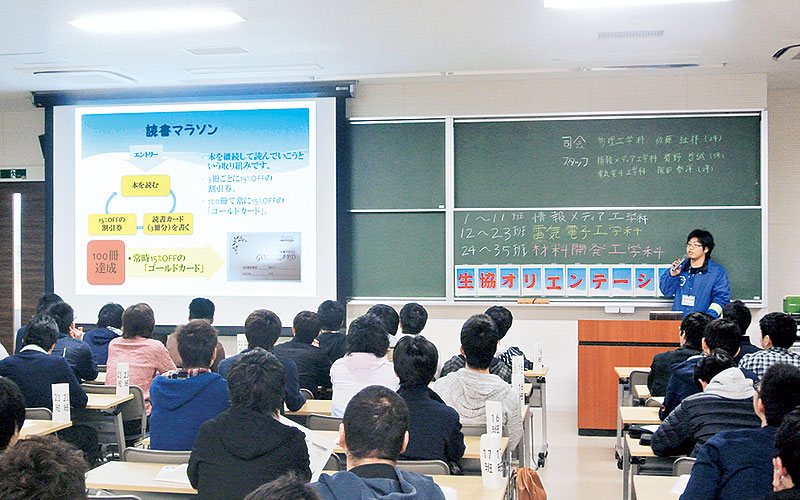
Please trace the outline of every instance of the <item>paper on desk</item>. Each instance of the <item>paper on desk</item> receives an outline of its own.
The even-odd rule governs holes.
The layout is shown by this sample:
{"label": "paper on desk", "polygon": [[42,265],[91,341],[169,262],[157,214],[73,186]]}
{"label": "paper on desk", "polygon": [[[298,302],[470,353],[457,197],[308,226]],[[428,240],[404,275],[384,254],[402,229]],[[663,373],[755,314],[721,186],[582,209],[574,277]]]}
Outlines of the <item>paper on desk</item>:
{"label": "paper on desk", "polygon": [[160,481],[183,484],[184,485],[191,486],[187,473],[188,464],[182,464],[178,465],[164,465],[154,479]]}
{"label": "paper on desk", "polygon": [[312,474],[311,482],[316,482],[337,444],[335,441],[330,440],[295,422],[281,415],[280,422],[286,425],[297,428],[304,433],[310,460],[310,466]]}
{"label": "paper on desk", "polygon": [[688,483],[690,476],[688,473],[683,475],[679,476],[677,480],[670,490],[671,494],[681,495],[684,491]]}
{"label": "paper on desk", "polygon": [[444,494],[445,500],[457,500],[457,492],[458,491],[453,488],[445,486],[440,486],[440,488]]}
{"label": "paper on desk", "polygon": [[649,424],[647,425],[642,425],[638,426],[643,430],[646,431],[653,433],[655,433],[659,426],[658,424]]}
{"label": "paper on desk", "polygon": [[663,405],[665,397],[663,396],[653,396],[649,399],[651,399]]}

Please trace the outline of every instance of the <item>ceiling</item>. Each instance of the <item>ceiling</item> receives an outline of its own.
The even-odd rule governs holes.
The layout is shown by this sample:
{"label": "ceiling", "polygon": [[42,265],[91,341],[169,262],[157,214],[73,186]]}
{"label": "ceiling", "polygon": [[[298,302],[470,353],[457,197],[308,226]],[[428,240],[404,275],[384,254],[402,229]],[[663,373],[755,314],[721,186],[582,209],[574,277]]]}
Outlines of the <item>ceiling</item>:
{"label": "ceiling", "polygon": [[[192,85],[352,79],[363,81],[394,79],[517,78],[536,73],[536,78],[620,75],[620,71],[584,71],[588,68],[646,65],[697,64],[702,67],[686,69],[628,69],[626,74],[766,73],[770,88],[800,88],[800,60],[792,59],[800,50],[790,50],[777,62],[770,57],[778,48],[800,42],[800,0],[733,0],[722,3],[575,11],[544,9],[541,0],[348,0],[337,2],[326,0],[196,0],[117,2],[90,0],[0,0],[0,92],[97,88],[164,87]],[[234,11],[247,21],[229,27],[174,34],[99,35],[81,31],[67,23],[80,15],[130,9],[139,8],[206,6]],[[212,55],[193,55],[198,50]]]}

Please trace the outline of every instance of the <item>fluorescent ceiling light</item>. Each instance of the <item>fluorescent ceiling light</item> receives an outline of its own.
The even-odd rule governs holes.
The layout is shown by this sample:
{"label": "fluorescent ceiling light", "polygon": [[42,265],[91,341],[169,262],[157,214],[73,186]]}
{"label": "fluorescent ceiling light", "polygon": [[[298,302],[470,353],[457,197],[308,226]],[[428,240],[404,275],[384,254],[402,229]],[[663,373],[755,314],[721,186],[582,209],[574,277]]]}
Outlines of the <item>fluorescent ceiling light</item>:
{"label": "fluorescent ceiling light", "polygon": [[543,4],[544,8],[577,9],[604,8],[625,7],[642,7],[660,5],[665,5],[695,3],[726,2],[730,0],[543,0]]}
{"label": "fluorescent ceiling light", "polygon": [[91,32],[105,34],[188,31],[229,25],[245,21],[237,14],[231,12],[209,9],[186,9],[182,10],[157,10],[109,13],[89,15],[68,22],[79,29]]}

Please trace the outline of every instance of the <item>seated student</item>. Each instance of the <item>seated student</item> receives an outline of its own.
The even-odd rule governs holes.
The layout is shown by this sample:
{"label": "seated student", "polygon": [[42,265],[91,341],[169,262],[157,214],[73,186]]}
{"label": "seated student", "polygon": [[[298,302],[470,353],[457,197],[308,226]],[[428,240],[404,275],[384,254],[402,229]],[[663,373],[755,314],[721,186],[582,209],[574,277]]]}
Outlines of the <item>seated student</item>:
{"label": "seated student", "polygon": [[204,422],[230,407],[230,402],[227,384],[221,376],[209,370],[216,354],[216,346],[218,341],[216,329],[204,320],[194,320],[178,328],[176,333],[177,347],[184,364],[183,368],[166,372],[154,379],[150,389],[150,394],[152,409],[150,420],[150,448],[158,450],[191,450],[200,427]]}
{"label": "seated student", "polygon": [[303,481],[299,480],[295,474],[289,473],[261,486],[249,494],[244,500],[321,500],[315,492],[311,485]]}
{"label": "seated student", "polygon": [[13,445],[18,440],[20,431],[24,423],[26,414],[24,398],[19,388],[11,379],[4,377],[0,377],[0,452]]}
{"label": "seated student", "polygon": [[91,348],[81,340],[83,333],[79,330],[75,329],[73,308],[65,302],[60,302],[51,305],[47,312],[57,323],[59,330],[58,337],[52,354],[64,357],[80,382],[97,378],[98,368],[93,358]]}
{"label": "seated student", "polygon": [[421,333],[427,323],[428,315],[427,311],[421,304],[411,302],[404,305],[401,309],[399,315],[399,322],[401,333],[398,337],[398,340],[404,336],[417,335]]}
{"label": "seated student", "polygon": [[668,382],[671,375],[673,366],[688,359],[702,354],[701,345],[704,328],[711,319],[711,317],[701,312],[691,312],[682,319],[679,336],[680,348],[673,350],[656,354],[653,359],[647,381],[648,388],[652,396],[665,396]]}
{"label": "seated student", "polygon": [[407,499],[444,500],[444,496],[438,485],[429,477],[401,470],[395,466],[408,441],[408,410],[402,398],[392,391],[382,386],[370,386],[357,393],[348,403],[340,429],[339,443],[347,454],[347,471],[338,472],[332,475],[322,474],[317,483],[312,484],[323,500]]}
{"label": "seated student", "polygon": [[[193,299],[189,305],[189,313],[188,320],[191,321],[199,319],[207,320],[212,325],[214,320],[215,306],[211,300],[199,297]],[[174,332],[167,337],[166,346],[174,363],[178,368],[183,367],[183,363],[177,347],[176,334],[178,332]],[[218,341],[216,346],[215,359],[211,367],[212,372],[217,373],[219,365],[226,355],[222,343]]]}
{"label": "seated student", "polygon": [[800,369],[786,364],[775,364],[766,371],[753,398],[754,409],[761,421],[761,427],[756,429],[745,429],[720,432],[712,437],[698,450],[696,462],[692,469],[691,478],[680,500],[733,500],[745,498],[761,498],[772,490],[773,467],[771,462],[777,453],[774,445],[776,432],[784,417],[800,403]]}
{"label": "seated student", "polygon": [[317,312],[319,316],[321,329],[315,343],[329,359],[331,364],[346,354],[345,340],[346,335],[344,329],[346,313],[345,307],[339,302],[331,300],[326,300],[319,305]]}
{"label": "seated student", "polygon": [[778,362],[785,363],[800,367],[800,355],[789,350],[797,339],[797,323],[790,315],[780,312],[774,312],[766,315],[759,321],[762,337],[761,343],[765,350],[743,356],[738,366],[754,371],[760,378],[770,365]]}
{"label": "seated student", "polygon": [[140,387],[144,394],[147,416],[151,414],[150,389],[152,381],[156,375],[177,369],[164,345],[157,340],[151,338],[155,324],[154,313],[150,306],[144,302],[127,307],[123,314],[123,336],[111,341],[109,345],[105,385],[116,385],[117,373],[117,362],[129,363],[129,385]]}
{"label": "seated student", "polygon": [[734,321],[739,327],[741,335],[740,340],[740,350],[733,361],[738,365],[742,357],[746,354],[754,353],[762,350],[751,343],[747,331],[753,318],[749,309],[741,300],[736,300],[731,302],[723,307],[722,317]]}
{"label": "seated student", "polygon": [[393,307],[385,304],[376,304],[368,309],[367,314],[372,314],[379,318],[383,324],[385,329],[388,334],[389,342],[389,347],[393,348],[397,341],[397,332],[399,324],[399,316]]}
{"label": "seated student", "polygon": [[512,449],[516,447],[522,437],[522,424],[520,403],[519,398],[511,386],[495,375],[490,373],[489,367],[498,345],[497,328],[494,322],[489,316],[481,314],[470,317],[463,325],[460,336],[462,354],[466,360],[466,366],[437,380],[432,387],[448,406],[452,407],[459,413],[461,424],[475,424],[484,425],[486,421],[485,408],[486,401],[501,401],[503,409],[503,423],[507,430],[509,441],[508,446]]}
{"label": "seated student", "polygon": [[283,405],[284,385],[284,369],[275,356],[260,348],[255,347],[238,357],[228,375],[228,383],[232,407],[202,424],[191,454],[187,474],[193,487],[198,489],[198,500],[240,500],[263,483],[273,480],[288,472],[295,472],[304,481],[310,480],[309,458],[304,435],[299,429],[281,424],[278,420]]}
{"label": "seated student", "polygon": [[88,345],[92,353],[93,360],[99,365],[105,365],[108,357],[108,343],[122,335],[122,316],[124,309],[120,304],[112,303],[107,303],[99,310],[97,323],[95,328],[84,334],[82,341]]}
{"label": "seated student", "polygon": [[53,436],[33,436],[19,442],[0,456],[0,497],[4,500],[86,500],[85,475],[89,467],[77,449]]}
{"label": "seated student", "polygon": [[[513,322],[513,316],[510,310],[502,306],[493,306],[486,310],[484,314],[488,315],[495,323],[498,329],[498,335],[502,344],[502,339],[504,339]],[[512,356],[523,356],[524,365],[524,369],[528,370],[533,368],[533,362],[527,359],[521,349],[516,346],[509,346],[496,356],[511,369],[513,365]],[[500,351],[500,346],[497,350]]]}
{"label": "seated student", "polygon": [[[38,300],[36,310],[36,314],[45,314],[51,305],[59,302],[63,302],[63,299],[58,295],[54,293],[44,293]],[[18,353],[23,346],[23,341],[26,325],[22,325],[16,332],[14,348],[14,353]]]}
{"label": "seated student", "polygon": [[438,360],[438,353],[435,345],[423,337],[415,335],[401,338],[396,345],[394,355],[394,369],[400,381],[398,393],[405,401],[409,411],[409,441],[402,458],[420,460],[438,459],[450,463],[457,463],[465,451],[465,446],[458,413],[452,408],[448,407],[436,393],[428,387],[435,374]]}
{"label": "seated student", "polygon": [[[659,411],[660,420],[664,420],[679,403],[688,396],[703,391],[695,377],[695,369],[700,357],[692,357],[683,362],[673,365],[672,371],[667,388],[663,405]],[[714,349],[722,349],[733,359],[739,350],[740,336],[738,326],[729,319],[719,318],[709,322],[704,329],[701,344],[704,356]],[[754,372],[740,368],[744,375],[755,382],[759,379]]]}
{"label": "seated student", "polygon": [[777,453],[773,461],[773,493],[767,496],[766,500],[800,499],[800,479],[796,484],[794,478],[800,478],[800,410],[795,409],[785,417],[776,434],[775,445]]}
{"label": "seated student", "polygon": [[754,392],[752,380],[745,378],[741,370],[733,366],[732,358],[723,350],[717,349],[701,359],[697,364],[695,376],[703,388],[703,392],[686,397],[667,417],[652,436],[651,445],[654,453],[659,456],[674,456],[684,454],[695,456],[700,445],[704,444],[709,438],[721,431],[748,428],[757,428],[761,423],[754,410],[752,400]]}
{"label": "seated student", "polygon": [[295,316],[292,329],[293,337],[291,341],[276,345],[273,350],[277,357],[290,359],[295,362],[298,372],[298,379],[300,387],[308,389],[320,397],[331,387],[330,374],[331,363],[320,348],[312,345],[320,330],[319,316],[315,313],[310,311],[302,311]]}
{"label": "seated student", "polygon": [[388,349],[389,341],[384,325],[378,317],[368,313],[351,322],[346,338],[347,354],[332,364],[330,372],[333,390],[332,397],[332,416],[341,417],[350,399],[360,390],[371,385],[382,385],[396,391],[399,387],[399,380],[396,375],[392,363],[385,358]]}
{"label": "seated student", "polygon": [[[518,355],[523,353],[518,348],[512,347],[506,353],[507,362],[496,356],[491,361],[489,367],[489,373],[496,375],[502,379],[507,383],[511,383],[512,370],[511,357],[512,354]],[[494,322],[497,328],[498,340],[498,348],[499,342],[511,326],[512,318],[511,313],[505,308],[497,308],[493,307],[487,310],[487,314]],[[444,363],[441,369],[440,377],[444,377],[448,374],[466,367],[466,359],[463,352],[454,356]],[[532,363],[528,366],[532,368]],[[488,312],[491,311],[491,316]]]}
{"label": "seated student", "polygon": [[261,348],[275,355],[278,360],[284,368],[285,378],[284,382],[285,390],[285,404],[290,411],[295,411],[301,408],[305,402],[305,397],[300,391],[297,367],[295,363],[290,359],[273,352],[273,348],[280,335],[282,327],[280,319],[274,312],[264,309],[259,309],[254,311],[245,319],[244,332],[248,342],[248,348],[237,355],[227,358],[219,364],[219,374],[225,379],[236,361],[244,354],[257,347]]}

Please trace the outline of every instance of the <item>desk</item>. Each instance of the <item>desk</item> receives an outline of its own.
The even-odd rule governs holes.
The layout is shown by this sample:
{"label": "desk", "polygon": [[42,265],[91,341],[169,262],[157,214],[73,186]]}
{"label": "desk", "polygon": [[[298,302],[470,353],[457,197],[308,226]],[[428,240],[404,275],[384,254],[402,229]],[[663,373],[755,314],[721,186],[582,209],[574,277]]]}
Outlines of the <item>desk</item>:
{"label": "desk", "polygon": [[102,371],[103,372],[99,372],[97,377],[94,380],[88,381],[83,382],[87,384],[98,385],[105,385],[106,377],[106,372]]}
{"label": "desk", "polygon": [[[86,409],[89,410],[103,411],[107,412],[116,408],[117,406],[134,398],[133,394],[129,394],[124,396],[118,396],[114,394],[87,393],[88,399]],[[113,415],[115,422],[116,437],[120,452],[120,457],[126,445],[124,431],[122,413],[116,410]]]}
{"label": "desk", "polygon": [[662,476],[636,475],[633,479],[633,490],[637,500],[676,500],[681,496],[678,494],[670,493],[671,488],[675,485],[679,478],[672,476]]}
{"label": "desk", "polygon": [[[547,427],[546,388],[546,376],[549,371],[548,366],[544,366],[538,369],[524,371],[525,379],[532,384],[532,390],[530,391],[529,406],[532,408],[540,408],[541,412],[541,429],[542,437],[541,444],[539,449],[537,466],[543,467],[548,454]],[[538,391],[539,395],[538,402],[533,396],[533,391]]]}
{"label": "desk", "polygon": [[286,408],[285,415],[307,416],[312,414],[325,415],[330,416],[332,409],[332,400],[324,400],[308,399],[301,408],[296,411],[289,411]]}
{"label": "desk", "polygon": [[[623,407],[624,397],[625,390],[629,383],[630,374],[635,371],[650,371],[650,367],[619,367],[615,366],[613,369],[618,379],[617,392],[617,408]],[[622,423],[619,412],[617,413],[616,436],[617,440],[616,441],[615,454],[616,458],[620,458],[622,454],[622,444],[621,440],[622,432]]]}
{"label": "desk", "polygon": [[[624,437],[624,445],[620,457],[622,461],[623,479],[623,500],[628,500],[630,492],[631,461],[631,456],[644,457],[656,457],[649,446],[642,446],[635,440],[626,435]],[[626,425],[631,424],[660,424],[660,420],[658,416],[658,408],[654,407],[632,407],[624,406],[619,408],[619,413],[621,422]],[[621,434],[617,439],[622,439]]]}
{"label": "desk", "polygon": [[72,422],[60,423],[56,423],[50,420],[40,420],[26,419],[20,432],[19,439],[24,439],[33,436],[41,436],[53,433],[71,426]]}
{"label": "desk", "polygon": [[633,394],[639,399],[647,399],[651,397],[651,395],[647,385],[635,385],[633,388]]}

